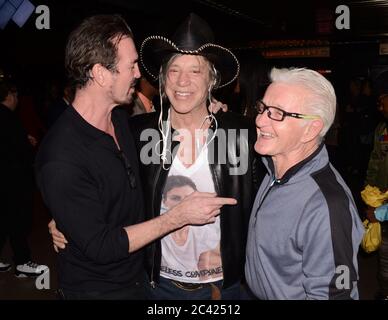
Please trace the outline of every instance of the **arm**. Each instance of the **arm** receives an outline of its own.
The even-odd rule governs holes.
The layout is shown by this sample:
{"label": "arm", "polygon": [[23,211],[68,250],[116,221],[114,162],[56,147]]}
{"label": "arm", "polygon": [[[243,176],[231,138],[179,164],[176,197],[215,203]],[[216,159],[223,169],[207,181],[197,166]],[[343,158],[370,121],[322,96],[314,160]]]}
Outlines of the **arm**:
{"label": "arm", "polygon": [[[128,240],[128,247],[129,252],[133,252],[143,247],[156,239],[161,237],[174,230],[190,224],[200,225],[214,222],[216,217],[220,212],[220,208],[226,204],[232,205],[236,204],[236,200],[229,198],[224,198],[216,197],[215,194],[195,192],[164,214],[148,221],[130,226],[124,227]],[[59,248],[64,249],[67,243],[67,241],[63,234],[56,228],[56,224],[53,219],[48,225],[49,231],[52,235],[55,251]]]}
{"label": "arm", "polygon": [[142,223],[124,228],[127,233],[129,242],[129,251],[132,252],[137,250],[143,247],[149,243],[157,239],[162,237],[168,233],[187,225],[201,225],[215,222],[216,217],[220,212],[220,208],[224,205],[231,205],[236,204],[236,199],[216,197],[216,194],[206,193],[194,192],[178,204],[164,214]]}
{"label": "arm", "polygon": [[[329,199],[330,202],[337,201],[329,210],[326,200],[319,191],[309,201],[306,205],[301,223],[298,229],[299,239],[302,239],[299,247],[302,251],[302,261],[303,285],[306,295],[306,299],[324,299],[337,300],[350,299],[354,284],[357,280],[357,266],[354,265],[354,260],[358,250],[358,246],[354,247],[352,238],[358,236],[353,229],[354,217],[350,211],[349,204],[349,199]],[[335,208],[336,212],[328,213]]]}
{"label": "arm", "polygon": [[92,177],[84,170],[74,165],[61,162],[50,162],[42,167],[37,172],[37,179],[44,201],[52,214],[58,227],[66,236],[70,250],[75,250],[89,259],[98,263],[108,263],[120,260],[128,256],[128,240],[125,232],[120,226],[114,227],[107,224],[105,220],[105,212],[104,207],[100,200],[98,187]]}

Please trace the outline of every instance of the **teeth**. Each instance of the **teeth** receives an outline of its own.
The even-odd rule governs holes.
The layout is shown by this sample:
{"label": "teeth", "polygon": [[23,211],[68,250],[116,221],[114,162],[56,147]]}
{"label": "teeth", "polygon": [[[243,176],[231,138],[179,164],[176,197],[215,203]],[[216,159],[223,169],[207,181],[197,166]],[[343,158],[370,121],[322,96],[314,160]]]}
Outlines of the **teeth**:
{"label": "teeth", "polygon": [[176,92],[175,91],[176,95],[183,96],[188,96],[191,94],[187,92]]}
{"label": "teeth", "polygon": [[267,137],[273,137],[275,136],[270,133],[262,132],[261,130],[260,135]]}

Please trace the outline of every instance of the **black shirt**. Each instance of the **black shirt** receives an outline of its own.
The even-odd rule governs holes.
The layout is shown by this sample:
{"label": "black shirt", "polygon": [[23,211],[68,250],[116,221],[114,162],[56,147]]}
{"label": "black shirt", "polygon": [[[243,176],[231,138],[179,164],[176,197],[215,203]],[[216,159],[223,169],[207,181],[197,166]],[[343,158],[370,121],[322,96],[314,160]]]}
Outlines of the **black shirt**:
{"label": "black shirt", "polygon": [[57,223],[57,228],[64,233],[68,241],[66,249],[59,252],[59,282],[61,288],[76,291],[108,291],[131,286],[135,282],[143,280],[143,251],[138,251],[129,255],[129,245],[127,235],[123,227],[144,221],[143,202],[138,169],[136,150],[132,136],[129,130],[126,110],[115,109],[112,113],[112,120],[118,142],[122,151],[119,151],[111,136],[89,124],[76,111],[73,107],[69,106],[50,130],[42,143],[37,156],[36,165],[37,181],[45,202]]}

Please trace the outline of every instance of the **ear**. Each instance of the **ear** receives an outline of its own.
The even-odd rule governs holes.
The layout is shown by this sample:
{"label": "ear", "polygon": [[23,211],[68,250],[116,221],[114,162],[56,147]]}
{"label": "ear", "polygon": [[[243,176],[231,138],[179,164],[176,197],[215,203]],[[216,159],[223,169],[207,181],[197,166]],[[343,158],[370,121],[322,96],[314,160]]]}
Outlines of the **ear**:
{"label": "ear", "polygon": [[107,80],[108,75],[108,71],[105,67],[98,63],[98,64],[93,65],[92,69],[90,71],[92,79],[100,86],[104,86]]}
{"label": "ear", "polygon": [[304,134],[303,134],[302,138],[302,142],[307,143],[305,142],[309,142],[317,138],[320,132],[322,131],[323,127],[323,121],[320,119],[314,119],[316,120],[311,120],[305,128]]}

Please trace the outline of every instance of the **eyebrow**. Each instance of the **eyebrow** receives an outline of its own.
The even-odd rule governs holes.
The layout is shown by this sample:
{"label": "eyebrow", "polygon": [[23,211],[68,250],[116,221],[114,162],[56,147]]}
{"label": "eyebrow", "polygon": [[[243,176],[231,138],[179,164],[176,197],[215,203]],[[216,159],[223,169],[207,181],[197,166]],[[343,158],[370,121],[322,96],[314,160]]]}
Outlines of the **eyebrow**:
{"label": "eyebrow", "polygon": [[270,107],[274,107],[284,110],[282,111],[286,111],[283,106],[278,104],[279,103],[274,104],[276,103],[267,103],[263,100],[260,101],[263,102],[266,106]]}

